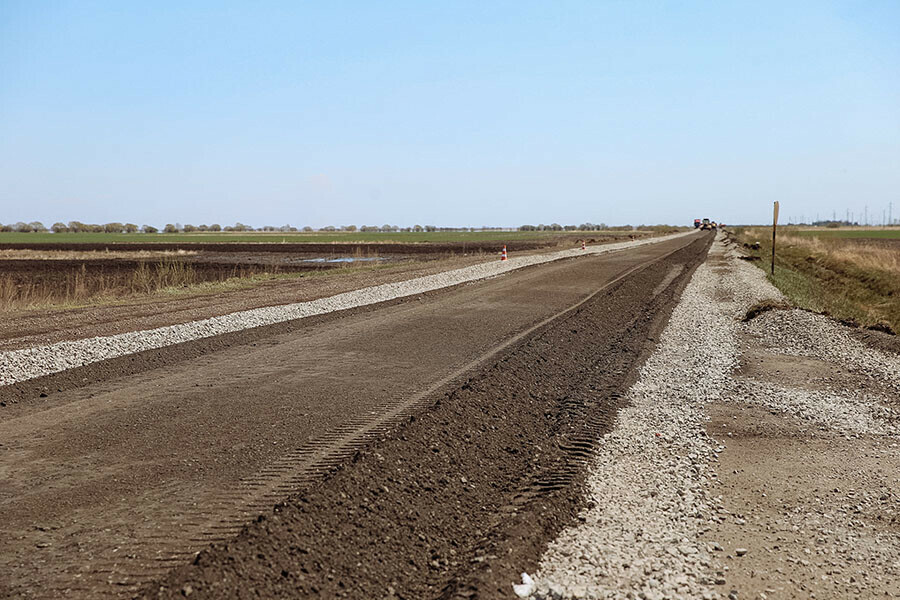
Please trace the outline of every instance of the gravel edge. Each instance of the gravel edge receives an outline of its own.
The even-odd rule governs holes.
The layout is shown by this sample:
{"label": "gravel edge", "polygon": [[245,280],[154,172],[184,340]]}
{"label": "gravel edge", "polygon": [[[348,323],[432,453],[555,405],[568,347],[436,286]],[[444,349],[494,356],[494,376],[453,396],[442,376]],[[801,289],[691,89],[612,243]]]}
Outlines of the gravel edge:
{"label": "gravel edge", "polygon": [[703,407],[719,397],[719,389],[737,362],[737,349],[729,328],[733,318],[716,309],[714,297],[719,276],[709,262],[724,251],[718,242],[711,248],[709,258],[695,272],[660,339],[660,344],[641,369],[639,379],[627,394],[628,407],[620,411],[613,431],[603,437],[590,465],[587,483],[590,507],[579,516],[579,524],[567,530],[548,546],[535,578],[537,584],[531,594],[518,587],[517,594],[541,599],[582,598],[715,598],[712,551],[699,539],[714,509],[710,488],[717,444],[704,433]]}
{"label": "gravel edge", "polygon": [[[543,600],[617,598],[652,600],[666,598],[722,598],[727,571],[717,543],[701,540],[715,524],[730,519],[716,490],[716,461],[724,445],[705,434],[706,405],[716,402],[752,403],[801,418],[818,428],[849,437],[871,435],[898,438],[897,412],[863,390],[854,394],[812,392],[732,376],[742,354],[741,336],[751,335],[776,352],[829,360],[900,390],[900,359],[864,345],[830,319],[799,310],[772,310],[745,324],[739,320],[755,302],[784,299],[761,270],[738,259],[738,252],[724,243],[720,233],[704,265],[697,269],[655,350],[626,398],[631,404],[620,412],[614,430],[603,437],[589,468],[587,487],[590,507],[581,513],[578,524],[566,530],[548,546],[532,584],[514,585],[515,595]],[[888,569],[900,554],[900,541],[880,542],[866,557]],[[858,551],[858,533],[846,528],[838,552]]]}

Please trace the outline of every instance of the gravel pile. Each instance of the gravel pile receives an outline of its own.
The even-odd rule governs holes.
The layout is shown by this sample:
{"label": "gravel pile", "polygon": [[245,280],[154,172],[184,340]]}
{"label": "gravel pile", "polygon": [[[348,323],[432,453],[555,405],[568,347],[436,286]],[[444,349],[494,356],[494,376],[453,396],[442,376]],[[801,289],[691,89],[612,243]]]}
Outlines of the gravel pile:
{"label": "gravel pile", "polygon": [[574,249],[538,255],[511,258],[506,262],[495,261],[395,283],[384,284],[307,302],[255,309],[188,323],[104,337],[98,337],[0,353],[0,385],[7,385],[85,365],[126,355],[204,338],[396,299],[500,275],[519,268],[587,254],[601,254],[687,235],[694,235],[694,230],[662,237],[590,247],[586,250]]}
{"label": "gravel pile", "polygon": [[[704,431],[706,403],[729,402],[762,405],[770,411],[797,416],[820,430],[849,439],[861,436],[885,436],[892,449],[897,447],[897,411],[870,393],[801,390],[733,375],[742,351],[742,338],[760,341],[770,351],[831,361],[853,371],[896,386],[900,377],[900,360],[857,343],[829,319],[800,310],[770,311],[745,324],[740,321],[750,306],[765,300],[783,301],[783,296],[766,279],[762,270],[739,259],[735,248],[723,243],[720,235],[705,264],[696,271],[655,350],[629,394],[630,406],[620,412],[615,429],[603,438],[589,470],[587,485],[591,508],[582,513],[579,525],[566,530],[551,544],[542,559],[533,586],[517,586],[517,595],[539,599],[598,598],[717,598],[727,593],[725,558],[718,543],[699,540],[714,524],[732,521],[742,526],[744,517],[728,513],[716,491],[715,456],[725,448]],[[872,564],[888,573],[900,575],[900,540],[863,535],[855,516],[866,506],[885,508],[895,501],[891,490],[852,491],[842,502],[796,513],[784,527],[818,532],[830,543],[789,559],[800,568],[814,563],[852,570],[854,565]],[[741,556],[754,549],[740,548],[734,554]]]}
{"label": "gravel pile", "polygon": [[[600,449],[591,464],[587,483],[591,507],[580,515],[580,524],[563,532],[549,547],[540,564],[532,597],[542,599],[581,598],[714,598],[716,575],[711,547],[699,540],[716,508],[709,490],[714,477],[711,466],[719,446],[704,433],[703,406],[719,399],[719,391],[735,366],[737,353],[732,329],[735,320],[714,301],[721,279],[709,263],[699,266],[675,310],[656,350],[641,370],[640,379],[629,391],[630,406],[619,413],[615,429],[601,440]],[[723,247],[718,244],[711,250],[711,258],[722,258]]]}

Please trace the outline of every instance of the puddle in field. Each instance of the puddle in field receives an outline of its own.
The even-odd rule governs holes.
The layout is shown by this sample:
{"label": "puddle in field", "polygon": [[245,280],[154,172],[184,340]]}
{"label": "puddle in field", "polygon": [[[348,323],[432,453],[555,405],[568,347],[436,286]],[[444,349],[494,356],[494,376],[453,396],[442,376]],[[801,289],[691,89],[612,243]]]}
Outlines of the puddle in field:
{"label": "puddle in field", "polygon": [[357,258],[353,257],[342,257],[338,258],[320,258],[302,259],[301,262],[326,263],[363,262],[386,260],[382,257],[361,257]]}

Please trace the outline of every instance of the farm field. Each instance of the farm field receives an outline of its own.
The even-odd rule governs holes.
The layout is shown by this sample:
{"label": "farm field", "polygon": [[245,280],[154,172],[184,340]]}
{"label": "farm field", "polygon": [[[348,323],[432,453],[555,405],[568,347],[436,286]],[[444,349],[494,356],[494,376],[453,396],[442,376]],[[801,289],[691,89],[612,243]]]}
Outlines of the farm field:
{"label": "farm field", "polygon": [[825,239],[833,238],[842,239],[891,239],[895,240],[900,239],[900,227],[881,228],[877,227],[853,228],[848,227],[835,229],[823,228],[808,229],[804,228],[786,228],[791,232],[801,236],[817,237]]}

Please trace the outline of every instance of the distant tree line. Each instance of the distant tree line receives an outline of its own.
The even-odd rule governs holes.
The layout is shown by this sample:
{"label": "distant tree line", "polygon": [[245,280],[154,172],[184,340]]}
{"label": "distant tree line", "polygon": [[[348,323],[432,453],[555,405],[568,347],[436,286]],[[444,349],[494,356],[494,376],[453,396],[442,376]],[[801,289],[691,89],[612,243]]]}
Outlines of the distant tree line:
{"label": "distant tree line", "polygon": [[[57,222],[48,228],[38,221],[28,223],[20,222],[13,224],[0,225],[0,232],[40,233],[50,231],[58,233],[160,233],[159,229],[150,225],[139,226],[132,223],[121,223],[115,222],[103,224],[94,224],[71,221],[67,223]],[[207,225],[203,224],[195,226],[190,224],[183,225],[179,224],[166,224],[162,230],[163,233],[194,232],[247,231],[288,231],[297,232],[297,228],[287,225],[280,227],[266,226],[258,229],[239,223],[232,226],[223,227],[218,224]]]}
{"label": "distant tree line", "polygon": [[818,227],[834,228],[838,228],[844,226],[858,226],[858,223],[847,220],[828,220],[824,221],[814,221],[811,225]]}
{"label": "distant tree line", "polygon": [[[58,222],[47,228],[39,220],[28,223],[20,222],[12,224],[0,225],[0,232],[17,232],[24,233],[53,231],[55,233],[133,233],[162,234],[208,232],[279,232],[283,233],[296,232],[363,232],[368,233],[383,232],[414,232],[501,231],[509,228],[484,226],[478,227],[440,227],[433,225],[416,225],[408,227],[386,224],[380,226],[374,225],[361,225],[327,226],[316,229],[309,226],[298,228],[290,225],[253,227],[239,222],[225,227],[218,224],[198,225],[175,223],[166,223],[161,230],[151,225],[138,225],[131,223],[119,223],[93,224],[71,221],[67,223]],[[579,225],[564,225],[554,224],[524,225],[518,227],[518,231],[586,231],[609,230],[630,230],[634,228],[630,225],[610,227],[605,224],[584,223]]]}
{"label": "distant tree line", "polygon": [[[585,223],[578,225],[561,225],[557,223],[549,225],[542,224],[536,225],[523,225],[518,228],[519,231],[590,231],[607,230],[612,229],[603,223],[597,224],[589,223]],[[628,229],[632,229],[632,226],[623,226]]]}
{"label": "distant tree line", "polygon": [[[195,226],[191,224],[169,223],[162,228],[161,232],[166,234],[177,233],[210,232],[316,232],[425,232],[448,231],[479,231],[504,230],[500,227],[439,227],[432,225],[416,225],[409,227],[400,227],[396,225],[385,224],[381,226],[365,225],[326,226],[316,229],[307,225],[300,229],[290,225],[275,226],[267,225],[255,228],[238,222],[234,225],[224,226],[217,224],[207,225],[203,224]],[[22,222],[4,225],[0,224],[0,232],[15,232],[26,233],[51,231],[58,233],[160,233],[160,229],[150,225],[139,226],[131,223],[119,223],[93,224],[71,221],[67,223],[57,222],[48,228],[38,221],[28,223]]]}

